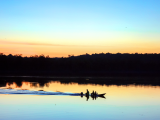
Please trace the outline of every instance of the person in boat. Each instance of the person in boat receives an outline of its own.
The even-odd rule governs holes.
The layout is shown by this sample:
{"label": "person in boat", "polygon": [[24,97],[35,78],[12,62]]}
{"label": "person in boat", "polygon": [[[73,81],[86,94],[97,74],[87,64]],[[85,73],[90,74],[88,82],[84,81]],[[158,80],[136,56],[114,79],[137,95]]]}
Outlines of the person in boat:
{"label": "person in boat", "polygon": [[86,96],[89,96],[89,92],[87,88]]}
{"label": "person in boat", "polygon": [[95,101],[98,96],[98,93],[96,91],[95,94]]}
{"label": "person in boat", "polygon": [[92,99],[94,100],[94,89],[93,92],[91,94]]}
{"label": "person in boat", "polygon": [[86,97],[87,98],[86,101],[88,101],[89,97],[89,92],[87,88]]}
{"label": "person in boat", "polygon": [[94,96],[94,89],[93,92],[92,91],[91,96]]}
{"label": "person in boat", "polygon": [[94,96],[98,95],[95,90]]}
{"label": "person in boat", "polygon": [[81,97],[83,97],[83,92],[79,93],[81,94]]}

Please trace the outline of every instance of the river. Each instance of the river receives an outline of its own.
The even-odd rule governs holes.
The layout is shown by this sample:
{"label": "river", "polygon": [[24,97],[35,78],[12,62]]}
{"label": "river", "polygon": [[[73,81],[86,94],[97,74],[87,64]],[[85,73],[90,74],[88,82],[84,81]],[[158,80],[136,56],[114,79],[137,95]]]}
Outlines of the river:
{"label": "river", "polygon": [[[24,80],[20,81],[5,82],[5,84],[1,84],[0,89],[0,120],[14,120],[12,119],[20,120],[45,120],[43,119],[50,120],[62,120],[66,119],[71,120],[85,119],[90,120],[156,120],[160,119],[160,113],[159,115],[160,107],[160,87],[151,85],[136,85],[132,84],[128,85],[111,85],[89,84],[80,84],[75,82],[65,83],[60,82],[58,79],[53,81],[51,80],[43,83],[26,81],[24,77]],[[106,93],[104,98],[100,97],[92,98],[90,96],[88,100],[85,96],[82,97],[75,94],[82,92],[85,93],[87,88],[91,94],[93,90],[100,94],[102,93]],[[41,92],[58,93],[53,95],[48,95],[40,94]],[[21,94],[18,94],[20,90]],[[64,94],[58,94],[63,92]]]}

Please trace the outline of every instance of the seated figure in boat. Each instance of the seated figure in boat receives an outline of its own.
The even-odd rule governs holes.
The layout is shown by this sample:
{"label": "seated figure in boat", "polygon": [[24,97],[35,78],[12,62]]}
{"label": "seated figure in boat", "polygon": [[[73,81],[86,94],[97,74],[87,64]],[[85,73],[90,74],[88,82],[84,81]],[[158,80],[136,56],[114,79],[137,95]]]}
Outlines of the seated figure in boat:
{"label": "seated figure in boat", "polygon": [[92,99],[94,100],[95,98],[94,94],[95,94],[93,89],[93,92],[91,94]]}
{"label": "seated figure in boat", "polygon": [[95,92],[94,94],[94,89],[93,92],[92,91],[91,96],[94,96]]}
{"label": "seated figure in boat", "polygon": [[81,94],[81,97],[83,97],[83,92],[79,93]]}
{"label": "seated figure in boat", "polygon": [[98,95],[98,92],[97,94],[95,90],[94,96]]}

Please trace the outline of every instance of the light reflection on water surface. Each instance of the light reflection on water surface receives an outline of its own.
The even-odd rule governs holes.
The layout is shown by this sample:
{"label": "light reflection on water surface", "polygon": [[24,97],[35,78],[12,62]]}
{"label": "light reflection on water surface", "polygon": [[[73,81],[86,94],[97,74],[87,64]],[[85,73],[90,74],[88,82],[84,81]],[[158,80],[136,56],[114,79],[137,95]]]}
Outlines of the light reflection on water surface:
{"label": "light reflection on water surface", "polygon": [[15,82],[11,83],[7,83],[6,86],[1,86],[1,88],[24,89],[33,90],[56,91],[78,93],[82,92],[86,92],[86,88],[91,92],[94,90],[100,93],[108,93],[105,95],[106,99],[99,98],[95,100],[90,99],[86,102],[86,98],[82,98],[79,96],[51,96],[29,95],[0,95],[0,115],[3,120],[9,120],[14,118],[19,119],[32,119],[36,120],[53,119],[92,119],[122,119],[120,120],[128,119],[133,120],[137,119],[142,120],[151,120],[149,119],[155,120],[160,119],[159,111],[160,111],[160,86],[136,86],[134,85],[124,86],[109,85],[111,86],[104,85],[84,84],[72,83],[66,84],[62,84],[58,81],[54,81],[43,84],[42,86],[38,83],[26,82],[22,82],[22,86],[18,86]]}

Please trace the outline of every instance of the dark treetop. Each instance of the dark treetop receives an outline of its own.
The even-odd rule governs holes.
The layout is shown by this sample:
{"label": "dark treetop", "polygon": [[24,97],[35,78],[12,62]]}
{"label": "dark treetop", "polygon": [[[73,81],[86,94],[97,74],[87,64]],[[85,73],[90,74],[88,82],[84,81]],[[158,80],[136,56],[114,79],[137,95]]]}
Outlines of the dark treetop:
{"label": "dark treetop", "polygon": [[0,56],[0,75],[43,75],[64,76],[106,76],[123,75],[151,75],[151,76],[155,75],[159,75],[160,71],[160,54],[137,54],[139,53],[131,54],[119,54],[121,53],[113,54],[108,53],[94,54],[90,55],[88,54],[77,56],[70,56],[66,58],[49,58],[49,56],[45,57],[44,55],[37,56],[37,55],[29,57],[22,57],[22,55],[5,55],[1,53]]}

